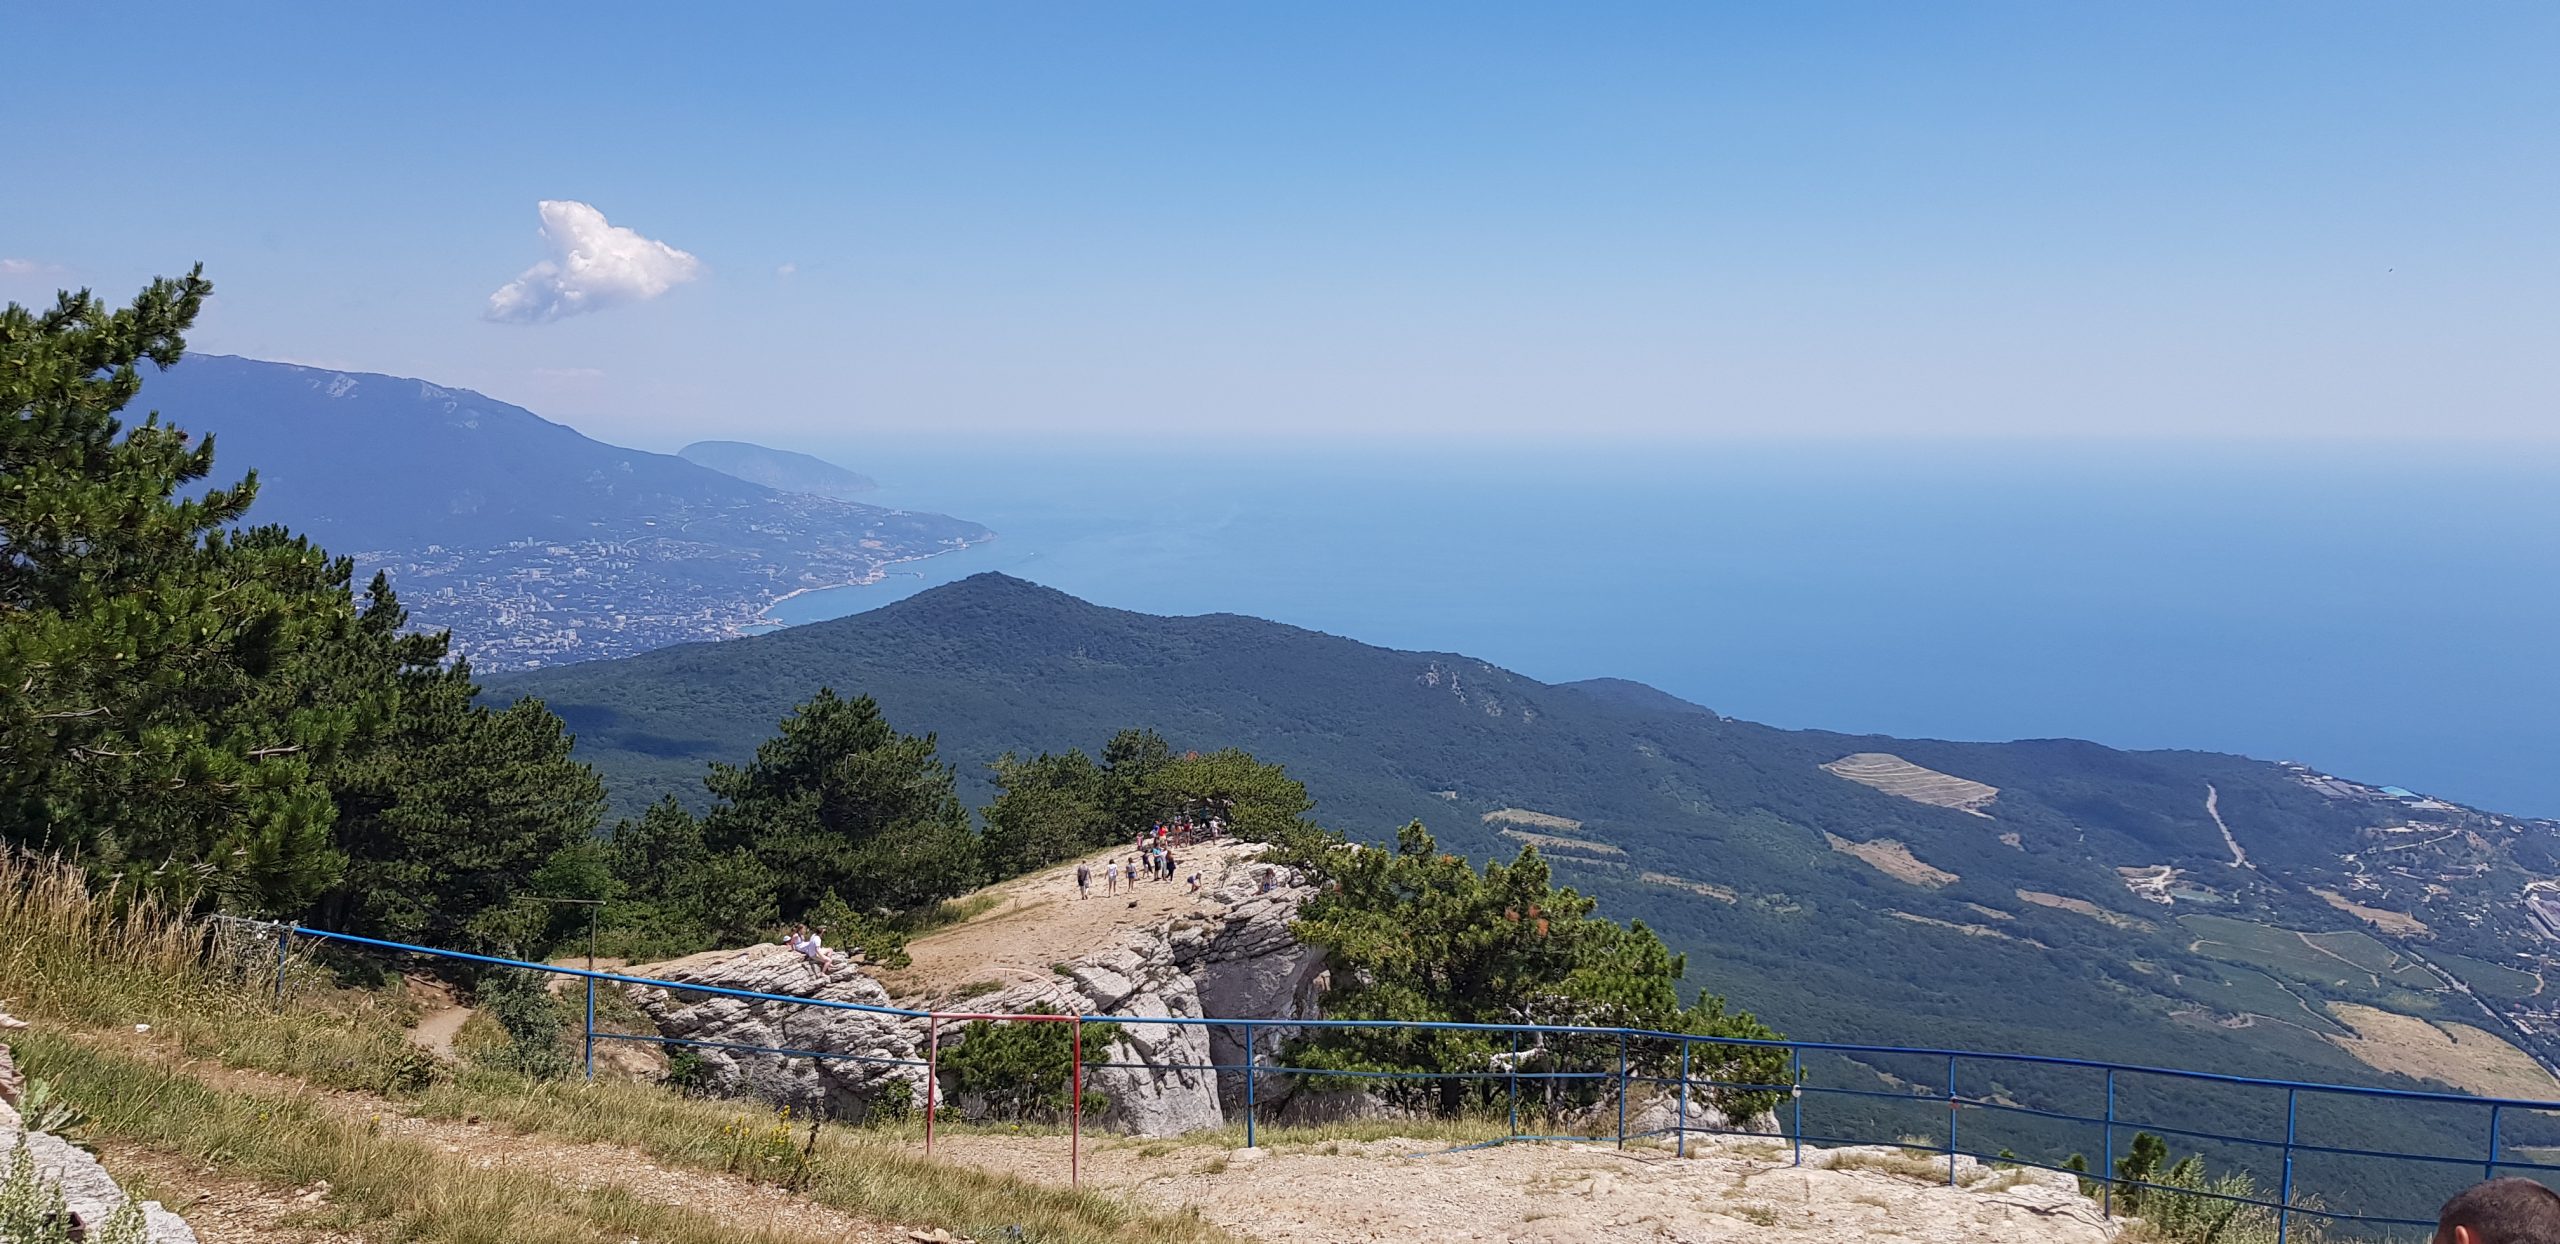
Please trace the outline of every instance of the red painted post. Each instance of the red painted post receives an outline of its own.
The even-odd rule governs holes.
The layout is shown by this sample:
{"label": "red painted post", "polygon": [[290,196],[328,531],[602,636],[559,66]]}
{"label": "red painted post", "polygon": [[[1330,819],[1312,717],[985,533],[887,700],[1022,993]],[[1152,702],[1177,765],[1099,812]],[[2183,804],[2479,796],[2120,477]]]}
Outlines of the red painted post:
{"label": "red painted post", "polygon": [[938,1029],[940,1018],[938,1014],[929,1017],[928,1056],[928,1077],[925,1098],[925,1150],[928,1156],[932,1153],[934,1134],[934,1117],[938,1103]]}
{"label": "red painted post", "polygon": [[1080,1130],[1082,1095],[1081,1090],[1082,1076],[1081,1035],[1082,1017],[1079,1012],[1071,1021],[1073,1049],[1071,1075],[1071,1188],[1080,1188]]}

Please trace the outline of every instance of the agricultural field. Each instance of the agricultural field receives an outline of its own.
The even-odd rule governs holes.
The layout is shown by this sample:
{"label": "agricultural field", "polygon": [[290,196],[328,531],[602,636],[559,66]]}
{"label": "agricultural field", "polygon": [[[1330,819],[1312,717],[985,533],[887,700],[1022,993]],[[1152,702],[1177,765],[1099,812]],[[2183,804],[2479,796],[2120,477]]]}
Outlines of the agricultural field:
{"label": "agricultural field", "polygon": [[2222,1014],[2255,1016],[2302,1027],[2327,1035],[2346,1035],[2346,1030],[2302,996],[2268,973],[2248,966],[2232,965],[2223,967],[2214,978],[2180,977],[2188,995]]}
{"label": "agricultural field", "polygon": [[2480,996],[2496,1000],[2521,1000],[2540,996],[2544,991],[2542,979],[2530,973],[2445,952],[2430,952],[2429,959],[2458,978]]}
{"label": "agricultural field", "polygon": [[2197,914],[2180,917],[2179,923],[2195,937],[2194,950],[2209,957],[2259,968],[2304,982],[2340,989],[2427,991],[2441,987],[2441,982],[2420,964],[2360,931],[2305,933],[2227,917]]}

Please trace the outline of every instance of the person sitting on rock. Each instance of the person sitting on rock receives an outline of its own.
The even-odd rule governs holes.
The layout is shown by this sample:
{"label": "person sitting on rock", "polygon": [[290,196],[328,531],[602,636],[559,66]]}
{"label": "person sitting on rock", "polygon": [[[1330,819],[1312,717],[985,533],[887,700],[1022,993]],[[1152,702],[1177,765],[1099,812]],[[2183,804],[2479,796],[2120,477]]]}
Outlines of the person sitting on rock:
{"label": "person sitting on rock", "polygon": [[822,973],[832,970],[831,953],[825,949],[822,942],[823,926],[806,930],[805,936],[795,948]]}
{"label": "person sitting on rock", "polygon": [[2433,1244],[2560,1244],[2560,1194],[2532,1180],[2519,1177],[2500,1177],[2476,1184],[2451,1198],[2442,1206]]}

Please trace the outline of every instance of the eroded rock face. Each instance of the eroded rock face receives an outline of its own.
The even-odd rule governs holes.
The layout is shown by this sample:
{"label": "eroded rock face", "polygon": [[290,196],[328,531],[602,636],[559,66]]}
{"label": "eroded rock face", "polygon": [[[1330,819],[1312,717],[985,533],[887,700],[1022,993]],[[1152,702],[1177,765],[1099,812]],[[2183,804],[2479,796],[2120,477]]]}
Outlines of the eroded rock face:
{"label": "eroded rock face", "polygon": [[[1211,1016],[1275,1021],[1256,1025],[1251,1040],[1266,1063],[1292,1032],[1288,1021],[1315,1017],[1323,982],[1322,954],[1295,941],[1289,926],[1314,888],[1282,886],[1264,894],[1249,876],[1210,892],[1205,909],[1124,931],[1116,942],[1057,965],[1055,975],[946,1004],[945,1011],[1017,1013],[1040,1009],[1093,1016],[1195,1021]],[[878,1101],[922,1105],[928,1021],[653,988],[634,988],[634,998],[667,1037],[699,1042],[705,1091],[824,1110],[834,1117],[863,1118]],[[1087,1048],[1088,1083],[1112,1103],[1096,1123],[1149,1136],[1221,1127],[1245,1099],[1244,1074],[1207,1068],[1245,1065],[1244,1029],[1187,1023],[1122,1024],[1108,1049]],[[787,947],[763,945],[736,952],[699,956],[652,970],[661,980],[888,1007],[891,999],[871,975],[848,963],[823,973]],[[938,1038],[946,1051],[965,1041],[965,1025],[945,1024]],[[718,1046],[778,1048],[857,1057],[786,1056]],[[941,1101],[962,1106],[946,1081]]]}
{"label": "eroded rock face", "polygon": [[[1212,891],[1209,910],[1129,930],[1120,942],[1061,965],[1057,980],[1019,985],[970,998],[959,1007],[971,1011],[1022,1011],[1037,1006],[1100,1017],[1271,1020],[1254,1026],[1251,1038],[1265,1063],[1294,1030],[1286,1021],[1316,1018],[1324,982],[1322,953],[1297,941],[1289,929],[1314,887],[1285,885],[1263,894],[1249,877]],[[1108,1051],[1087,1050],[1089,1082],[1111,1102],[1099,1124],[1150,1137],[1221,1127],[1245,1100],[1244,1073],[1203,1068],[1245,1066],[1246,1031],[1241,1025],[1123,1024]]]}
{"label": "eroded rock face", "polygon": [[[900,1016],[648,987],[632,987],[631,995],[667,1037],[710,1044],[691,1047],[702,1063],[701,1088],[718,1095],[748,1097],[849,1119],[866,1118],[877,1102],[907,1107],[922,1101],[921,1034]],[[886,991],[857,965],[841,960],[827,972],[785,946],[764,944],[733,952],[697,956],[653,970],[659,980],[884,1008],[892,1005]],[[812,1051],[833,1057],[787,1056],[721,1046]]]}

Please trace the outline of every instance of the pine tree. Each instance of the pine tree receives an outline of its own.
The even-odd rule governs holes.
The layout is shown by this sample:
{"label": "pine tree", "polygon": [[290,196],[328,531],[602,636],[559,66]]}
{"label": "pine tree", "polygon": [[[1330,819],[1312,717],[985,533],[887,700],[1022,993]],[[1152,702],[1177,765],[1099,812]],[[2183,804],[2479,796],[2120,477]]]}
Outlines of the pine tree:
{"label": "pine tree", "polygon": [[860,909],[902,911],[960,893],[978,881],[977,842],[950,767],[937,759],[935,737],[898,734],[868,696],[847,700],[824,688],[797,708],[745,766],[714,765],[705,785],[721,801],[705,821],[705,840],[713,852],[745,851],[773,874],[782,912],[787,918],[806,912],[831,890]]}
{"label": "pine tree", "polygon": [[[1722,999],[1705,993],[1684,1009],[1678,992],[1687,964],[1640,923],[1625,926],[1595,915],[1596,900],[1553,885],[1548,866],[1533,847],[1477,871],[1461,857],[1445,854],[1418,821],[1401,830],[1395,850],[1351,849],[1324,852],[1329,884],[1304,910],[1295,930],[1303,940],[1326,948],[1335,983],[1326,1005],[1328,1017],[1493,1024],[1620,1027],[1763,1040],[1775,1035],[1746,1013],[1728,1012]],[[1320,1031],[1291,1053],[1292,1065],[1340,1071],[1490,1070],[1515,1058],[1507,1035],[1479,1030],[1354,1028]],[[1771,1084],[1785,1074],[1785,1054],[1758,1046],[1693,1045],[1693,1072],[1728,1083]],[[1450,1114],[1505,1085],[1496,1079],[1388,1080],[1387,1092]],[[1589,1070],[1617,1053],[1549,1034],[1528,1037],[1527,1054],[1546,1069]],[[1677,1043],[1657,1039],[1631,1050],[1643,1074],[1677,1073]],[[1768,1093],[1718,1091],[1713,1100],[1730,1115],[1756,1113],[1774,1100]],[[1588,1096],[1596,1088],[1558,1090]]]}
{"label": "pine tree", "polygon": [[323,770],[337,808],[336,840],[347,861],[342,878],[315,908],[322,926],[444,945],[524,945],[523,925],[551,928],[556,912],[509,913],[556,857],[585,845],[602,810],[602,789],[592,770],[570,758],[571,743],[560,720],[535,699],[498,709],[479,706],[467,662],[447,662],[447,633],[414,633],[385,576],[377,575],[369,586],[355,641],[314,659],[343,667],[342,678],[390,677],[397,688],[394,715],[366,746],[343,755]]}
{"label": "pine tree", "polygon": [[141,363],[171,366],[210,287],[200,273],[153,282],[128,308],[112,311],[87,291],[64,295],[42,315],[11,303],[0,316],[0,544],[0,790],[0,825],[14,842],[75,852],[131,887],[273,911],[291,911],[335,880],[340,864],[329,838],[335,810],[315,770],[385,715],[379,688],[275,678],[300,655],[345,640],[358,621],[345,585],[351,567],[276,529],[226,535],[256,496],[255,476],[184,499],[179,490],[211,474],[214,446],[149,417],[130,428],[117,416],[141,389]]}
{"label": "pine tree", "polygon": [[1060,754],[1043,753],[1025,761],[1008,752],[993,765],[1000,793],[985,810],[985,831],[981,844],[983,861],[991,877],[1017,876],[1124,840],[1127,832],[1110,811],[1117,790],[1110,774],[1077,749]]}
{"label": "pine tree", "polygon": [[40,315],[12,303],[0,317],[0,579],[0,839],[75,855],[115,885],[270,915],[311,915],[350,931],[445,937],[514,904],[537,870],[587,835],[602,799],[592,772],[571,759],[559,720],[533,701],[497,711],[476,707],[468,667],[447,661],[447,636],[412,633],[386,579],[377,574],[360,608],[351,587],[354,566],[275,526],[242,529],[257,480],[181,495],[213,472],[214,445],[149,417],[130,427],[118,415],[141,392],[143,363],[171,366],[210,287],[200,274],[155,282],[127,309],[111,311],[84,290]]}

